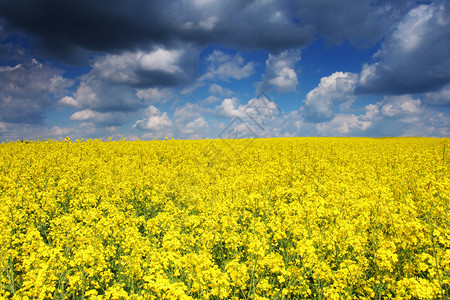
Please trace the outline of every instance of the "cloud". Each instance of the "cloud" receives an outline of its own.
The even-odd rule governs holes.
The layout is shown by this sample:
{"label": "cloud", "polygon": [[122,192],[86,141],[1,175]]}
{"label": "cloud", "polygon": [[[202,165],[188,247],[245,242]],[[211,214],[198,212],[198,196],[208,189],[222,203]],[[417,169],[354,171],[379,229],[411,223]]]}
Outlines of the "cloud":
{"label": "cloud", "polygon": [[73,85],[73,81],[62,76],[63,71],[49,66],[40,62],[35,59],[27,59],[25,57],[21,63],[10,66],[2,66],[0,70],[0,122],[19,123],[25,123],[34,124],[43,122],[46,110],[50,108],[53,104],[52,97],[57,97],[68,93],[67,88]]}
{"label": "cloud", "polygon": [[382,38],[386,30],[398,17],[403,15],[406,10],[414,4],[414,2],[402,1],[383,1],[361,0],[357,1],[349,0],[342,0],[338,1],[332,0],[305,0],[295,2],[294,7],[295,14],[303,23],[311,25],[315,33],[322,36],[333,44],[341,44],[345,39],[357,46],[372,46]]}
{"label": "cloud", "polygon": [[85,109],[76,112],[71,115],[70,120],[75,121],[81,121],[85,124],[87,123],[92,124],[98,127],[103,126],[103,127],[108,126],[112,126],[121,125],[125,124],[129,122],[131,117],[129,112],[102,112],[94,111],[89,109]]}
{"label": "cloud", "polygon": [[[184,88],[181,92],[183,94],[188,94],[205,85],[209,81],[230,81],[231,79],[238,80],[244,79],[250,77],[255,71],[255,66],[254,62],[246,62],[239,53],[234,54],[234,56],[223,52],[219,50],[214,50],[210,55],[205,58],[205,62],[207,69],[205,73],[198,78],[196,82]],[[229,93],[230,92],[224,89],[220,90],[220,86],[215,83],[210,86],[210,92],[218,93],[219,92]]]}
{"label": "cloud", "polygon": [[245,63],[244,60],[239,53],[232,56],[223,52],[219,50],[215,50],[211,55],[206,58],[206,60],[209,64],[207,73],[203,75],[200,79],[201,81],[206,80],[210,80],[217,79],[226,81],[230,79],[234,79],[238,80],[246,78],[250,76],[254,73],[254,62],[249,62]]}
{"label": "cloud", "polygon": [[381,1],[361,0],[356,3],[351,0],[344,0],[337,2],[333,0],[316,0],[294,1],[286,0],[272,1],[263,0],[247,1],[235,0],[225,1],[210,1],[200,4],[195,0],[171,2],[130,0],[125,3],[120,0],[99,0],[94,2],[89,0],[69,1],[39,0],[29,1],[3,0],[0,4],[0,18],[9,30],[19,30],[31,34],[41,50],[48,55],[69,61],[88,60],[91,53],[118,53],[146,49],[152,46],[164,44],[169,45],[180,43],[194,44],[203,47],[213,44],[219,44],[233,48],[256,50],[263,49],[275,54],[290,49],[306,47],[318,34],[333,43],[339,43],[344,40],[348,40],[357,45],[372,45],[381,40],[386,29],[416,3],[412,1]]}
{"label": "cloud", "polygon": [[377,136],[448,136],[450,132],[449,128],[450,124],[450,116],[444,113],[436,111],[425,105],[421,99],[415,99],[409,95],[401,96],[387,96],[381,101],[374,104],[370,104],[364,107],[365,113],[359,117],[361,120],[371,122],[370,130],[367,130],[367,134]]}
{"label": "cloud", "polygon": [[450,105],[450,84],[448,84],[445,86],[440,90],[439,91],[426,93],[424,96],[424,102],[434,105],[446,106]]}
{"label": "cloud", "polygon": [[399,118],[403,122],[408,123],[412,123],[416,119],[409,119],[410,117],[422,113],[421,100],[415,100],[410,97],[412,96],[399,96],[397,97],[391,97],[389,102],[384,104],[380,107],[380,111],[382,115],[387,117],[394,118]]}
{"label": "cloud", "polygon": [[[307,133],[312,135],[393,134],[448,134],[448,116],[433,109],[445,111],[444,106],[450,105],[450,28],[450,10],[448,1],[437,0],[433,2],[364,0],[359,1],[309,0],[299,1],[279,0],[231,1],[193,0],[171,2],[130,0],[125,4],[122,0],[73,1],[37,0],[33,1],[1,0],[0,6],[0,131],[34,135],[31,124],[49,136],[63,133],[70,129],[77,134],[103,135],[116,126],[133,123],[136,134],[149,137],[194,137],[196,129],[204,135],[216,125],[208,116],[216,116],[221,120],[239,118],[260,136],[282,136]],[[276,106],[273,101],[256,98],[243,104],[238,101],[246,92],[239,89],[232,91],[227,83],[251,78],[260,68],[258,61],[266,58],[264,71],[258,90],[285,92],[294,92],[302,77],[297,73],[302,49],[319,36],[325,38],[331,45],[347,41],[358,46],[381,46],[372,60],[363,66],[360,74],[337,72],[323,78],[317,87],[308,93],[300,110],[273,118],[260,113],[259,106],[270,110]],[[70,111],[73,127],[54,127],[44,129],[45,114],[53,108],[56,102]],[[75,75],[89,66],[88,73],[77,78],[76,84],[65,76],[74,76],[70,65],[61,64],[63,70],[49,66],[61,63],[58,59],[80,66]],[[202,86],[206,87],[195,96],[196,104],[184,103],[179,107],[178,86],[183,96]],[[362,108],[363,94],[380,94],[379,100]],[[167,103],[175,99],[171,111],[153,106]],[[420,92],[424,94],[412,97],[407,95]],[[22,131],[14,124],[25,124]],[[47,62],[40,57],[52,57]],[[406,96],[398,98],[385,94]]]}
{"label": "cloud", "polygon": [[303,101],[302,111],[306,120],[310,122],[321,122],[328,121],[334,118],[335,110],[335,103],[343,103],[354,100],[353,92],[358,79],[358,75],[353,73],[345,72],[336,72],[329,76],[321,78],[319,85],[308,93],[306,97]]}
{"label": "cloud", "polygon": [[278,107],[275,102],[271,100],[264,95],[259,96],[250,100],[245,104],[241,105],[240,106],[238,98],[227,98],[223,100],[221,104],[215,107],[210,113],[219,118],[229,118],[228,124],[224,127],[222,133],[218,135],[221,138],[226,138],[229,136],[234,136],[239,138],[258,137],[280,136],[284,136],[282,132],[283,126],[288,124],[283,124],[284,120],[281,111]]}
{"label": "cloud", "polygon": [[209,126],[205,119],[201,116],[186,124],[186,126],[182,129],[182,133],[187,134],[193,135],[194,134],[198,137],[199,137],[203,134],[208,131],[209,127]]}
{"label": "cloud", "polygon": [[74,107],[86,111],[92,111],[100,113],[106,113],[125,112],[126,114],[118,118],[114,125],[120,125],[128,122],[123,117],[132,116],[131,112],[136,112],[145,108],[149,104],[160,102],[168,102],[175,96],[169,88],[160,88],[159,86],[178,84],[186,81],[193,71],[191,54],[195,52],[187,45],[184,49],[178,48],[169,49],[158,47],[146,52],[142,51],[126,52],[119,55],[107,55],[103,57],[97,57],[90,72],[80,77],[80,83],[73,95],[63,97],[58,104]]}
{"label": "cloud", "polygon": [[313,39],[313,33],[310,26],[302,24],[296,20],[289,1],[246,1],[234,0],[225,2],[213,1],[200,5],[198,1],[164,2],[154,0],[146,1],[133,0],[125,2],[118,0],[101,0],[93,2],[89,0],[67,1],[38,0],[30,2],[24,2],[12,0],[5,0],[0,3],[0,16],[11,30],[23,30],[35,37],[41,50],[53,56],[70,61],[88,57],[85,52],[118,52],[135,49],[146,49],[149,45],[170,44],[181,42],[193,43],[203,46],[214,43],[219,43],[233,47],[255,49],[269,49],[273,51],[289,48],[303,46]]}
{"label": "cloud", "polygon": [[205,19],[194,22],[192,21],[187,21],[187,22],[183,24],[183,27],[188,30],[196,30],[211,31],[215,28],[219,20],[217,16],[210,16]]}
{"label": "cloud", "polygon": [[225,98],[220,105],[215,107],[214,112],[215,115],[219,117],[223,117],[227,118],[234,117],[244,117],[245,115],[244,108],[243,106],[238,104],[239,102],[238,98],[234,97],[232,98]]}
{"label": "cloud", "polygon": [[123,86],[103,81],[100,78],[92,76],[92,74],[88,74],[83,77],[78,87],[72,96],[66,96],[59,100],[59,104],[66,105],[81,109],[87,109],[101,113],[112,112],[134,112],[144,108],[145,106],[142,100],[137,98],[135,89],[128,86]]}
{"label": "cloud", "polygon": [[[434,110],[428,106],[419,98],[414,98],[408,94],[401,96],[386,96],[381,101],[363,106],[357,113],[336,113],[331,119],[317,123],[311,122],[304,118],[303,113],[299,114],[290,113],[294,117],[286,118],[285,128],[291,128],[291,132],[299,136],[371,136],[375,137],[390,136],[434,136],[438,137],[449,136],[450,132],[450,115]],[[293,126],[297,124],[297,131]]]}
{"label": "cloud", "polygon": [[368,129],[372,125],[372,121],[364,120],[362,118],[352,114],[337,114],[333,119],[328,122],[319,123],[315,125],[317,130],[317,134],[324,136],[345,136],[364,135],[364,131]]}
{"label": "cloud", "polygon": [[168,116],[166,112],[161,113],[155,106],[151,105],[146,109],[144,119],[137,121],[133,126],[134,129],[138,129],[150,131],[151,132],[161,134],[157,136],[168,136],[168,133],[171,133],[172,122]]}
{"label": "cloud", "polygon": [[7,131],[3,132],[0,131],[0,139],[14,141],[21,139],[32,140],[45,140],[43,139],[63,140],[68,136],[73,140],[89,137],[90,138],[108,140],[109,136],[120,140],[120,134],[118,134],[118,128],[113,126],[106,126],[99,127],[93,124],[94,123],[86,123],[70,125],[66,127],[55,126],[51,126],[44,123],[42,124],[21,124],[7,123]]}
{"label": "cloud", "polygon": [[360,75],[359,83],[356,92],[361,93],[409,94],[434,91],[450,83],[450,5],[447,1],[418,6],[410,10],[401,21],[396,24],[382,43],[379,51],[374,55],[375,63],[364,65]]}
{"label": "cloud", "polygon": [[61,105],[69,106],[79,108],[80,106],[79,104],[73,97],[69,96],[65,96],[59,100],[58,103]]}
{"label": "cloud", "polygon": [[167,6],[160,6],[157,1],[130,1],[125,4],[120,1],[106,1],[102,0],[94,2],[86,0],[61,2],[48,0],[42,0],[24,3],[19,3],[15,1],[2,1],[0,5],[0,14],[6,21],[9,28],[23,29],[37,38],[42,49],[53,56],[70,60],[83,54],[86,50],[93,51],[118,51],[132,48],[144,44],[149,40],[161,42],[165,41],[171,33],[173,26],[170,21],[171,12]]}
{"label": "cloud", "polygon": [[233,93],[233,91],[229,89],[224,88],[221,86],[215,83],[212,83],[209,88],[209,92],[212,94],[214,94],[226,97],[230,97]]}
{"label": "cloud", "polygon": [[207,105],[211,104],[216,103],[222,100],[223,99],[213,95],[211,95],[206,98],[198,102],[198,104],[203,105]]}
{"label": "cloud", "polygon": [[156,47],[149,51],[145,51],[125,52],[119,55],[108,55],[97,59],[93,66],[92,73],[106,81],[143,88],[148,87],[178,85],[192,80],[198,61],[198,51],[188,45],[184,45],[176,48],[168,49],[161,47]]}
{"label": "cloud", "polygon": [[[450,132],[450,116],[442,112],[436,111],[426,104],[432,100],[425,101],[412,95],[386,96],[380,101],[360,107],[352,107],[352,104],[365,101],[360,95],[355,95],[354,91],[358,78],[357,74],[337,72],[330,76],[322,78],[320,84],[307,94],[304,104],[300,109],[297,122],[301,122],[296,135],[347,136],[448,136]],[[291,129],[296,119],[290,119]],[[430,94],[429,98],[438,95]],[[444,90],[440,93],[445,94]]]}
{"label": "cloud", "polygon": [[265,63],[266,67],[265,73],[259,87],[260,91],[268,91],[272,85],[274,87],[280,92],[288,92],[295,91],[298,81],[297,75],[295,68],[301,58],[301,49],[293,49],[284,51],[278,54],[269,54],[269,56]]}
{"label": "cloud", "polygon": [[14,66],[0,66],[0,72],[10,72],[21,68],[23,66],[20,64],[18,64]]}
{"label": "cloud", "polygon": [[188,102],[183,106],[179,107],[177,107],[173,115],[176,124],[180,127],[182,127],[187,123],[201,116],[201,114],[206,111],[203,107],[198,104],[195,104]]}
{"label": "cloud", "polygon": [[220,105],[216,106],[212,111],[215,116],[220,117],[230,118],[237,117],[244,119],[250,119],[254,122],[263,123],[263,119],[272,119],[277,117],[283,114],[274,101],[270,100],[268,97],[262,94],[258,97],[252,98],[245,104],[239,104],[239,99],[235,97],[231,98],[225,98]]}
{"label": "cloud", "polygon": [[134,124],[133,129],[137,129],[145,131],[143,138],[157,138],[170,137],[175,135],[179,138],[205,138],[209,129],[208,123],[202,114],[206,112],[200,105],[187,102],[184,106],[177,107],[171,119],[167,113],[168,112],[162,112],[151,104],[144,113],[143,118]]}
{"label": "cloud", "polygon": [[412,98],[410,95],[405,95],[401,96],[387,96],[381,101],[374,104],[370,104],[365,107],[366,113],[365,118],[369,120],[373,120],[377,121],[390,119],[391,120],[395,120],[401,123],[407,124],[411,124],[417,122],[426,113],[428,109],[424,107],[421,100]]}
{"label": "cloud", "polygon": [[147,88],[145,89],[137,89],[136,92],[136,96],[140,99],[144,100],[147,103],[156,103],[160,102],[165,103],[169,101],[174,98],[174,94],[172,90],[166,88],[162,89],[154,88]]}
{"label": "cloud", "polygon": [[220,43],[227,46],[251,49],[268,49],[274,52],[307,44],[313,38],[310,26],[304,26],[297,21],[292,11],[290,1],[268,1],[260,0],[247,2],[234,0],[225,2],[221,1],[211,1],[206,4],[199,5],[196,1],[185,1],[181,20],[183,30],[181,36],[201,44]]}

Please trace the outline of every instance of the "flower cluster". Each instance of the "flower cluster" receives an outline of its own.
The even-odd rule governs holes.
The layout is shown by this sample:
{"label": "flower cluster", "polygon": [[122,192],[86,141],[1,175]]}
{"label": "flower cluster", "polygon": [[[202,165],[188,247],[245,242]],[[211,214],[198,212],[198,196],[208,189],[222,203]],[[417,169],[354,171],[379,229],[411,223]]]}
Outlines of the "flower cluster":
{"label": "flower cluster", "polygon": [[99,140],[13,142],[0,144],[0,297],[14,299],[346,299],[448,299],[450,292],[450,152],[448,139],[418,138],[281,138],[275,139],[213,140],[115,141],[104,142]]}

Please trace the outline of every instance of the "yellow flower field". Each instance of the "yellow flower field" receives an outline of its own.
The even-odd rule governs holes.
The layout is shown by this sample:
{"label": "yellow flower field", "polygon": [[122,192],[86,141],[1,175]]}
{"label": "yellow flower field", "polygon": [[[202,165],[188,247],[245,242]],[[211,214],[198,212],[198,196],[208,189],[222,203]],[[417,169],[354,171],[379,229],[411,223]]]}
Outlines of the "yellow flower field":
{"label": "yellow flower field", "polygon": [[448,299],[450,292],[450,144],[448,139],[418,138],[281,138],[276,139],[212,140],[191,141],[175,140],[153,141],[69,141],[12,142],[0,144],[0,297],[17,299]]}

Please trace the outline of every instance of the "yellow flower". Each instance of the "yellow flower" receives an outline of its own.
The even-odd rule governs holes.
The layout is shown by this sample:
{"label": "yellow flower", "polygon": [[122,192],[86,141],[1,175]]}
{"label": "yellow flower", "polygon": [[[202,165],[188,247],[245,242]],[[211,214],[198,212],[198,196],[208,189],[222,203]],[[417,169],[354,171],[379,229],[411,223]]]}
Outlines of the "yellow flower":
{"label": "yellow flower", "polygon": [[48,140],[31,143],[3,143],[0,148],[0,298],[25,299],[77,298],[106,299],[280,299],[314,298],[337,299],[439,299],[446,295],[450,281],[450,230],[447,210],[450,193],[450,151],[443,151],[449,139],[417,138],[299,138],[185,141],[169,140],[144,142],[84,140],[73,142],[68,138],[61,142]]}

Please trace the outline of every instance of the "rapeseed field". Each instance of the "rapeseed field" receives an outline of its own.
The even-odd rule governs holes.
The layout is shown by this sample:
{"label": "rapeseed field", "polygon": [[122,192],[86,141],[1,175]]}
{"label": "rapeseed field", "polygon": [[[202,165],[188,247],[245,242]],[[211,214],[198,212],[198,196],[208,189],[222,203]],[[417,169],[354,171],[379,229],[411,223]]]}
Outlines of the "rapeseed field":
{"label": "rapeseed field", "polygon": [[450,234],[449,217],[450,187],[449,140],[430,138],[281,138],[277,139],[125,141],[101,141],[97,140],[12,142],[0,144],[0,297],[8,299],[448,299],[450,291]]}

